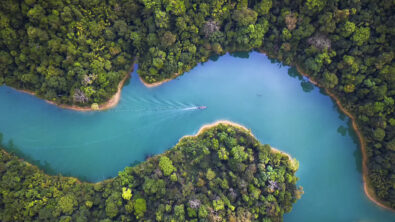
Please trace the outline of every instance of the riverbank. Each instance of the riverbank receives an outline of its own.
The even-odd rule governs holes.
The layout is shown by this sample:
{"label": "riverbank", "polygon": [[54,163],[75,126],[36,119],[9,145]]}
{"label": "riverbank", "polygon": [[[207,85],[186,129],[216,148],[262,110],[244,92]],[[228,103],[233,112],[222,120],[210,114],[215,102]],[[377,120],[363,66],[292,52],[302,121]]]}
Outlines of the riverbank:
{"label": "riverbank", "polygon": [[[75,105],[58,104],[52,101],[46,100],[44,98],[44,101],[52,105],[54,105],[60,108],[67,109],[75,111],[87,112],[92,111],[101,111],[110,109],[115,107],[119,102],[121,97],[122,89],[126,81],[131,77],[130,73],[133,72],[135,63],[134,63],[129,71],[123,78],[118,85],[117,90],[117,91],[107,102],[100,104],[99,104],[98,108],[92,108],[91,106],[87,107],[83,107]],[[28,90],[16,89],[14,90],[28,94],[39,97],[33,92]]]}
{"label": "riverbank", "polygon": [[145,87],[150,88],[156,87],[161,85],[174,79],[181,75],[180,73],[175,73],[171,78],[165,79],[158,82],[152,83],[148,83],[139,75],[138,75],[140,80],[143,84]]}
{"label": "riverbank", "polygon": [[388,206],[384,203],[379,200],[376,195],[373,188],[371,187],[370,182],[368,176],[367,159],[366,148],[366,144],[363,136],[357,125],[355,116],[345,109],[342,104],[339,98],[335,94],[331,92],[326,88],[317,83],[314,79],[313,81],[310,76],[305,72],[297,65],[295,67],[300,74],[308,78],[311,83],[319,87],[324,89],[326,94],[328,94],[335,102],[340,110],[350,118],[352,122],[352,126],[358,138],[360,144],[362,156],[362,168],[363,186],[365,194],[369,199],[369,200],[373,202],[377,205],[385,209],[395,212],[395,210]]}
{"label": "riverbank", "polygon": [[[325,87],[324,87],[314,80],[296,64],[294,65],[299,73],[304,76],[307,77],[310,82],[318,87],[323,88],[326,94],[330,96],[334,100],[341,112],[345,114],[350,118],[352,122],[352,126],[357,135],[360,144],[362,156],[362,172],[363,184],[364,192],[368,199],[377,205],[385,209],[390,211],[395,212],[395,210],[388,206],[384,203],[379,200],[376,195],[373,188],[371,187],[368,176],[367,160],[366,147],[365,141],[363,136],[357,125],[355,116],[350,113],[349,111],[344,108],[339,98],[333,93]],[[268,56],[268,53],[261,49],[259,52],[264,54]]]}
{"label": "riverbank", "polygon": [[[249,135],[255,138],[256,138],[251,131],[244,126],[237,123],[226,120],[218,120],[212,123],[206,124],[201,127],[196,134],[192,135],[186,135],[182,137],[179,141],[180,141],[184,138],[189,137],[197,137],[206,131],[213,127],[215,127],[219,125],[220,124],[232,126],[236,128],[238,128],[244,131],[248,132]],[[271,151],[275,153],[280,153],[287,156],[292,165],[294,165],[296,164],[295,160],[291,155],[276,148],[269,146],[271,147]]]}
{"label": "riverbank", "polygon": [[[357,135],[361,147],[362,155],[362,169],[363,184],[365,195],[373,202],[377,205],[381,207],[394,212],[394,210],[383,203],[378,199],[373,189],[370,184],[368,176],[367,160],[366,147],[364,139],[361,132],[358,128],[355,118],[351,113],[344,108],[339,99],[336,95],[331,92],[326,88],[322,86],[316,81],[314,80],[297,65],[295,65],[298,72],[302,75],[308,78],[311,83],[319,87],[324,89],[327,94],[333,99],[341,111],[345,114],[350,118],[352,122],[352,126]],[[238,124],[233,123],[229,121],[218,121],[211,124],[204,125],[195,136],[198,135],[207,128],[214,126],[222,122],[222,123],[231,125],[245,129],[246,128]],[[172,78],[163,80],[159,82],[155,83],[147,83],[140,77],[141,82],[147,87],[150,88],[158,86],[171,80],[177,77],[177,75]],[[268,55],[265,51],[259,49],[259,52]]]}

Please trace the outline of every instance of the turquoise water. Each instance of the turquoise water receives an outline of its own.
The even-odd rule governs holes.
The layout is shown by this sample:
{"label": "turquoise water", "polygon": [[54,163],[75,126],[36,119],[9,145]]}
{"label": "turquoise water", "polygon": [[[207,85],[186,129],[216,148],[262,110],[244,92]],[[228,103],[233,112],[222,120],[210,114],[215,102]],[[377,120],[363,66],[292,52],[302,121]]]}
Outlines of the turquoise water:
{"label": "turquoise water", "polygon": [[[179,138],[187,134],[195,134],[202,125],[221,119],[231,120],[250,128],[256,137],[263,143],[267,143],[288,153],[300,161],[300,168],[296,175],[300,178],[299,185],[304,187],[305,194],[294,206],[293,211],[285,216],[285,221],[394,221],[395,214],[381,209],[368,200],[363,192],[359,146],[349,125],[349,119],[339,112],[333,101],[304,79],[293,75],[294,71],[288,67],[273,64],[264,54],[251,53],[248,59],[238,58],[227,55],[200,65],[181,77],[155,88],[146,88],[133,72],[131,82],[123,88],[121,100],[117,107],[111,110],[100,112],[77,112],[58,108],[32,96],[18,92],[7,87],[0,87],[0,130],[4,135],[4,141],[12,140],[13,144],[25,154],[34,160],[39,160],[54,172],[82,177],[90,181],[98,181],[114,176],[126,166],[142,160],[148,155],[161,153],[176,144]],[[204,111],[192,108],[201,105],[208,106]]]}

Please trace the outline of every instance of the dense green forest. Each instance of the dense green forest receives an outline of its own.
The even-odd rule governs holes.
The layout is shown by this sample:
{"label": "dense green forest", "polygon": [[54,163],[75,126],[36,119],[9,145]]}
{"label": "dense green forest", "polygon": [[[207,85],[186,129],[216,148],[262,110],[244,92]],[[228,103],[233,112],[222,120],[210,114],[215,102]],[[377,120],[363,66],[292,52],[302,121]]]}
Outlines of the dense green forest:
{"label": "dense green forest", "polygon": [[367,147],[369,178],[368,183],[373,187],[378,198],[386,204],[395,209],[395,117],[394,113],[395,77],[394,49],[395,29],[395,2],[391,0],[374,1],[370,0],[276,0],[128,0],[3,0],[0,8],[1,44],[0,59],[0,82],[16,88],[31,90],[41,97],[59,103],[85,105],[104,102],[115,93],[117,85],[130,68],[133,58],[138,58],[139,67],[138,73],[147,82],[156,82],[190,70],[198,63],[206,61],[212,55],[235,51],[262,50],[287,65],[298,65],[313,78],[340,98],[344,106],[355,115],[359,128],[364,136]]}
{"label": "dense green forest", "polygon": [[0,150],[0,221],[30,221],[35,220],[48,221],[155,221],[224,221],[282,221],[283,214],[291,211],[292,205],[302,194],[302,190],[296,187],[297,178],[294,174],[298,167],[298,161],[290,159],[287,155],[272,151],[269,145],[262,145],[247,131],[238,127],[221,124],[207,129],[196,137],[186,137],[180,140],[178,144],[165,153],[151,158],[137,166],[125,168],[117,177],[96,184],[81,182],[74,178],[59,176],[48,176],[36,167],[18,159],[17,157]]}

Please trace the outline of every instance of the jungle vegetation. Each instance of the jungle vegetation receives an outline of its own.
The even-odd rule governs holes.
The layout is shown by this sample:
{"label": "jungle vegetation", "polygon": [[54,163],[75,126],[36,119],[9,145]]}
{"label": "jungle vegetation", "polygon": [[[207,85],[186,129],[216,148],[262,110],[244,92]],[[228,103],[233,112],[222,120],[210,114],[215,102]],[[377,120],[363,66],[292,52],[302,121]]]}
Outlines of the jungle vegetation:
{"label": "jungle vegetation", "polygon": [[60,176],[49,176],[35,166],[31,165],[0,149],[0,221],[6,221],[182,221],[258,221],[282,221],[283,214],[291,211],[293,203],[299,198],[303,191],[295,185],[298,178],[294,175],[298,167],[298,162],[284,154],[271,150],[270,146],[260,144],[247,130],[228,125],[220,124],[206,130],[195,137],[184,137],[172,148],[163,154],[155,156],[134,167],[126,167],[117,177],[94,184],[80,181],[75,178]]}
{"label": "jungle vegetation", "polygon": [[59,103],[83,105],[105,102],[116,90],[116,86],[129,69],[133,58],[138,58],[139,67],[138,73],[147,82],[152,83],[184,73],[213,55],[221,55],[227,52],[257,50],[263,51],[287,65],[297,65],[308,73],[311,77],[340,98],[343,104],[356,118],[359,130],[363,133],[367,149],[368,184],[373,188],[377,197],[390,207],[395,208],[395,116],[394,112],[395,78],[394,48],[395,30],[395,3],[391,0],[374,1],[370,0],[231,0],[16,0],[3,0],[0,6],[0,82],[16,88],[34,91],[38,96]]}

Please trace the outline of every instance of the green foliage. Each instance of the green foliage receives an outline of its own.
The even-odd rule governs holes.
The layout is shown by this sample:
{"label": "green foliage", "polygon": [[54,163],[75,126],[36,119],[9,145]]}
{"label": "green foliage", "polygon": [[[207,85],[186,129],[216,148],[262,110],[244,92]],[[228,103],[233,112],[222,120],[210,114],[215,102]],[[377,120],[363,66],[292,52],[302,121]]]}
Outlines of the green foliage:
{"label": "green foliage", "polygon": [[258,14],[255,11],[248,8],[244,8],[236,10],[235,10],[232,16],[232,18],[236,21],[239,26],[247,26],[255,23],[257,19]]}
{"label": "green foliage", "polygon": [[213,171],[209,168],[206,173],[206,178],[210,181],[214,179],[216,175],[214,171]]}
{"label": "green foliage", "polygon": [[246,149],[242,146],[236,146],[231,149],[231,153],[234,159],[239,162],[243,162],[243,161],[247,160],[248,156],[248,155],[244,150]]}
{"label": "green foliage", "polygon": [[174,212],[177,219],[177,221],[183,221],[185,220],[185,216],[184,205],[182,204],[180,205],[176,205],[174,208]]}
{"label": "green foliage", "polygon": [[165,193],[165,181],[161,179],[158,180],[149,178],[150,177],[146,177],[144,181],[143,188],[144,192],[148,194],[155,194],[159,196],[160,196]]}
{"label": "green foliage", "polygon": [[[172,0],[158,1],[154,0],[128,1],[113,0],[109,1],[78,1],[60,0],[52,1],[34,0],[18,1],[4,0],[0,6],[0,83],[21,89],[33,91],[39,96],[57,103],[84,106],[98,105],[108,100],[117,90],[118,84],[127,75],[134,57],[139,57],[139,75],[147,82],[157,82],[188,71],[201,62],[207,61],[211,55],[237,51],[261,50],[288,65],[299,65],[313,79],[339,97],[344,107],[356,117],[358,126],[366,140],[369,178],[378,197],[388,205],[395,205],[392,197],[395,190],[393,183],[394,168],[390,158],[393,154],[392,142],[395,137],[394,95],[395,71],[393,47],[394,31],[390,22],[393,15],[392,1],[341,1],[307,0],[302,2],[285,0],[235,1],[184,1]],[[231,147],[225,146],[218,136],[218,147],[204,150],[207,155],[215,153],[216,158],[229,162],[233,169],[243,169],[247,166],[235,160]],[[120,175],[122,186],[131,188],[145,183],[136,179],[129,173]],[[175,170],[170,163],[165,174],[171,175]],[[224,147],[231,156],[227,160],[226,153],[219,147]],[[38,213],[29,207],[30,214]],[[197,180],[202,185],[202,176]],[[264,161],[270,161],[267,155]],[[55,214],[63,212],[58,209]]]}
{"label": "green foliage", "polygon": [[[122,20],[117,20],[118,16],[123,15],[123,11],[114,12],[114,2],[110,3],[99,1],[93,4],[81,4],[75,1],[59,0],[52,2],[37,0],[29,0],[27,1],[7,1],[8,3],[0,7],[2,24],[0,43],[5,60],[0,67],[0,72],[9,80],[4,83],[16,88],[20,88],[35,92],[38,96],[56,103],[88,106],[105,102],[116,92],[117,85],[126,74],[130,67],[135,52],[134,47],[123,47],[130,41],[129,29],[132,27]],[[100,78],[89,80],[83,77],[89,74],[100,74]],[[20,74],[14,73],[21,68],[26,69]],[[74,93],[76,89],[81,89],[83,93]],[[0,85],[4,80],[0,74]]]}
{"label": "green foliage", "polygon": [[324,85],[328,88],[334,88],[338,83],[338,79],[336,75],[332,73],[326,72],[324,74]]}
{"label": "green foliage", "polygon": [[208,216],[208,212],[205,206],[203,205],[201,206],[200,207],[198,213],[199,218],[203,219],[207,217]]}
{"label": "green foliage", "polygon": [[58,205],[61,210],[64,214],[68,214],[68,215],[72,214],[74,210],[74,206],[78,205],[78,204],[74,195],[70,194],[69,194],[60,198],[58,202]]}
{"label": "green foliage", "polygon": [[342,27],[342,32],[340,34],[344,37],[348,37],[355,31],[356,27],[355,23],[348,21],[346,21]]}
{"label": "green foliage", "polygon": [[139,198],[135,200],[134,205],[134,213],[137,219],[138,219],[144,216],[145,213],[147,209],[146,204],[146,200],[141,198]]}
{"label": "green foliage", "polygon": [[317,12],[321,11],[324,7],[326,3],[326,0],[307,0],[305,4],[308,9],[309,10],[313,12]]}
{"label": "green foliage", "polygon": [[[85,182],[79,182],[75,178],[46,175],[36,167],[27,164],[16,157],[0,150],[0,188],[1,192],[0,205],[1,212],[0,221],[29,221],[33,220],[56,221],[78,221],[82,219],[88,221],[121,221],[126,219],[133,221],[189,221],[209,219],[213,212],[224,220],[235,215],[235,209],[244,208],[244,213],[239,215],[255,214],[257,220],[270,219],[274,221],[281,220],[284,213],[289,212],[293,204],[300,195],[295,184],[297,180],[294,169],[286,156],[281,156],[270,151],[270,146],[263,146],[246,131],[241,128],[221,124],[206,130],[196,137],[185,137],[174,147],[165,153],[154,157],[134,167],[127,167],[114,178],[94,184]],[[249,166],[245,172],[234,171],[226,166],[218,167],[217,148],[210,143],[211,139],[217,140],[219,147],[227,152],[242,144],[249,148],[244,151],[250,161]],[[170,162],[184,171],[164,176],[160,168],[161,161]],[[264,175],[268,175],[280,187],[270,191],[270,198],[268,191],[261,192],[257,185],[263,183],[261,187],[266,187]],[[277,206],[279,210],[270,214],[256,211],[257,207],[265,205],[267,200],[271,200],[270,204]],[[268,167],[256,168],[263,161],[253,156],[265,157]],[[248,191],[243,188],[245,195],[233,195],[240,192],[237,187],[247,187]],[[243,201],[247,200],[250,207],[246,209]],[[203,146],[208,150],[207,154],[201,150]],[[241,217],[237,217],[238,221],[246,221]]]}
{"label": "green foliage", "polygon": [[229,152],[225,149],[227,148],[221,147],[218,151],[218,158],[221,160],[228,160],[229,156]]}
{"label": "green foliage", "polygon": [[384,139],[385,135],[385,131],[383,129],[379,128],[378,128],[376,129],[375,129],[373,134],[374,138],[378,141],[382,141]]}
{"label": "green foliage", "polygon": [[369,40],[370,36],[370,28],[368,27],[361,27],[356,29],[354,35],[353,33],[352,40],[359,46],[360,46],[365,43],[365,42]]}
{"label": "green foliage", "polygon": [[264,0],[260,1],[254,8],[256,12],[257,11],[259,14],[264,15],[268,14],[270,9],[272,8],[272,0]]}
{"label": "green foliage", "polygon": [[178,178],[177,179],[177,175],[178,174],[175,173],[171,174],[170,179],[171,181],[176,182],[177,182]]}
{"label": "green foliage", "polygon": [[224,204],[224,202],[220,199],[216,199],[218,200],[213,200],[213,209],[216,211],[224,210],[225,209]]}
{"label": "green foliage", "polygon": [[109,218],[113,218],[118,214],[118,210],[119,211],[117,206],[116,203],[112,202],[108,202],[108,204],[106,201],[106,206],[105,210],[106,214]]}
{"label": "green foliage", "polygon": [[165,176],[169,176],[172,172],[176,170],[176,169],[173,165],[171,160],[167,157],[166,156],[162,156],[160,159],[159,165],[161,169]]}
{"label": "green foliage", "polygon": [[130,200],[132,196],[131,189],[124,187],[122,187],[122,198],[126,200]]}

